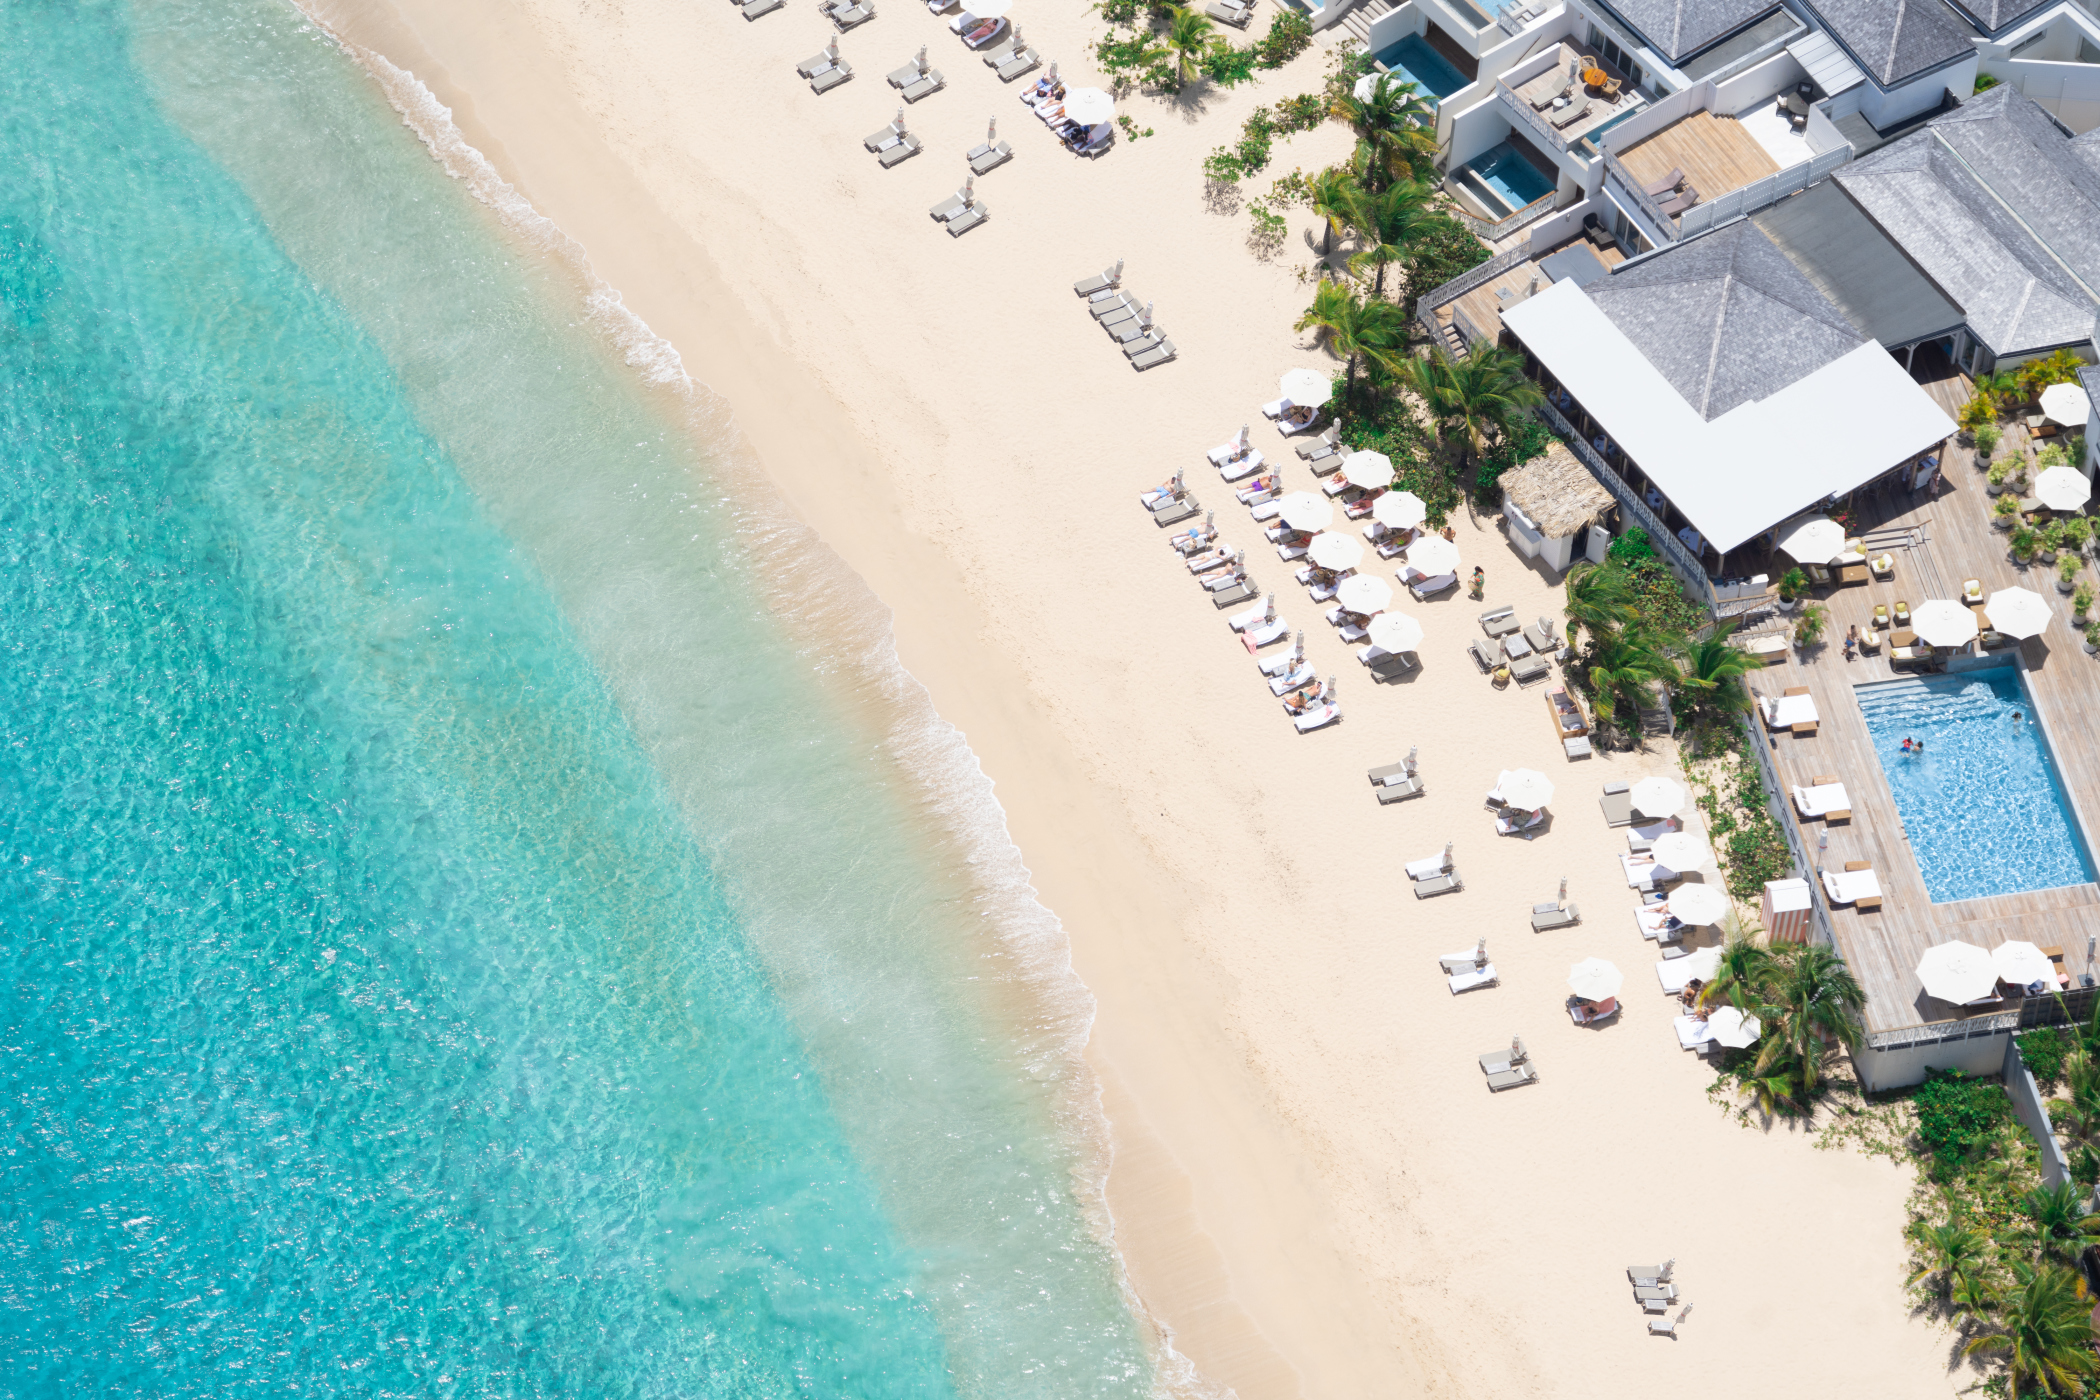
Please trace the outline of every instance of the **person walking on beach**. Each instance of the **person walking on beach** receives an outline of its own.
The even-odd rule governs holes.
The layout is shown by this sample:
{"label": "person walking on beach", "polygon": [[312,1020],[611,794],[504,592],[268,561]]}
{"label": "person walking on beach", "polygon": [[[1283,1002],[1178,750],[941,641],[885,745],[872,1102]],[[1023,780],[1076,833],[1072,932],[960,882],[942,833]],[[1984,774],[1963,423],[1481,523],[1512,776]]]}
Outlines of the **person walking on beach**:
{"label": "person walking on beach", "polygon": [[1484,569],[1477,565],[1473,571],[1470,583],[1472,600],[1481,600],[1484,596]]}

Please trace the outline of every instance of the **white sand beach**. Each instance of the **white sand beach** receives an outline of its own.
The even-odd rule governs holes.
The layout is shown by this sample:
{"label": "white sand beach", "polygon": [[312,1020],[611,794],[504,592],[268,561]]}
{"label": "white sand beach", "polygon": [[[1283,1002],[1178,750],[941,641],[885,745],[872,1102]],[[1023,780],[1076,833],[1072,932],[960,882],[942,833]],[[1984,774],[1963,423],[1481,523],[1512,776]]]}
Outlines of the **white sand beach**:
{"label": "white sand beach", "polygon": [[[589,255],[593,269],[733,413],[743,452],[894,613],[899,655],[983,761],[1043,900],[1061,919],[1099,1011],[1089,1052],[1116,1147],[1108,1199],[1136,1293],[1209,1386],[1253,1400],[1305,1397],[1820,1393],[1912,1397],[1959,1390],[1948,1334],[1909,1315],[1903,1297],[1903,1171],[1785,1130],[1746,1131],[1705,1097],[1705,1064],[1678,1049],[1615,855],[1626,847],[1595,805],[1601,784],[1675,769],[1667,751],[1566,761],[1537,688],[1494,691],[1463,654],[1481,607],[1458,592],[1421,606],[1423,672],[1409,684],[1374,686],[1200,455],[1246,423],[1297,489],[1313,479],[1256,411],[1286,368],[1331,363],[1289,328],[1308,300],[1301,214],[1284,255],[1265,266],[1244,247],[1245,218],[1206,211],[1199,165],[1252,105],[1318,87],[1322,49],[1252,87],[1201,97],[1199,120],[1142,97],[1126,108],[1157,133],[1089,163],[1067,155],[939,18],[900,0],[840,40],[855,80],[820,98],[792,70],[832,32],[807,1],[750,24],[725,0],[578,5],[567,0],[314,0],[313,11],[347,41],[427,84],[473,146]],[[1340,689],[1343,723],[1302,737],[1134,498],[1179,467]],[[1136,375],[1073,298],[1071,284],[1120,257],[1181,352],[1178,362]],[[927,151],[886,171],[860,144],[898,105],[882,78],[924,43],[949,88],[908,111]],[[1557,609],[1558,588],[1504,545],[1492,521],[1458,521],[1463,558],[1525,619]],[[1550,830],[1534,841],[1497,838],[1481,800],[1501,768],[1538,767],[1558,784]],[[927,219],[993,115],[1017,158],[977,182],[990,222],[958,240]],[[1577,1028],[1563,1009],[1568,964],[1594,953],[1625,971],[1624,1013],[1601,1028]],[[1675,1342],[1649,1337],[1623,1269],[1672,1256],[1692,1316]],[[1014,12],[1033,44],[1083,81],[1092,14],[1024,4]],[[1491,1096],[1473,1059],[1517,1034],[1532,1048],[1539,1084]],[[1453,998],[1434,961],[1485,934],[1502,985]],[[1463,893],[1416,902],[1399,866],[1455,840]],[[1379,808],[1363,775],[1419,746],[1425,799]],[[1350,138],[1334,124],[1279,147],[1271,174],[1338,159]],[[1567,876],[1580,927],[1534,935],[1526,914]]]}

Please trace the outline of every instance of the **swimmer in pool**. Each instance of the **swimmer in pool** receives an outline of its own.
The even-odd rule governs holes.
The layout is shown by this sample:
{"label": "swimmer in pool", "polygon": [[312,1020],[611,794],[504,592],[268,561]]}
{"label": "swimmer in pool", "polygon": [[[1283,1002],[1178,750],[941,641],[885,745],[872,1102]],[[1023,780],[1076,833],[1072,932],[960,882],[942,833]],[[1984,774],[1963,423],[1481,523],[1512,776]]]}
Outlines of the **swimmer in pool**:
{"label": "swimmer in pool", "polygon": [[1907,737],[1903,739],[1901,746],[1901,752],[1908,754],[1914,751],[1913,739]]}
{"label": "swimmer in pool", "polygon": [[1925,751],[1925,743],[1921,740],[1916,743],[1912,752],[1917,756],[1922,756]]}
{"label": "swimmer in pool", "polygon": [[2023,722],[2023,717],[2022,712],[2016,710],[2011,713],[2011,721],[2016,724]]}

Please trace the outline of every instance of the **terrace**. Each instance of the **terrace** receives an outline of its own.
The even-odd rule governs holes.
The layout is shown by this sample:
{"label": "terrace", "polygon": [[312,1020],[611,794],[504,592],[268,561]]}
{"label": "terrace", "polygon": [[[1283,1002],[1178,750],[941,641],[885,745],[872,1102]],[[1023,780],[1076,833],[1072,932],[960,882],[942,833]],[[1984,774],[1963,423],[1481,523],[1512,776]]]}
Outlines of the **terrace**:
{"label": "terrace", "polygon": [[1440,341],[1449,345],[1452,330],[1464,337],[1468,343],[1499,343],[1503,332],[1501,310],[1527,298],[1535,289],[1551,284],[1562,271],[1567,255],[1586,248],[1607,270],[1625,260],[1625,255],[1615,243],[1596,248],[1578,234],[1529,254],[1454,298],[1428,309]]}
{"label": "terrace", "polygon": [[1696,191],[1699,199],[1708,200],[1779,172],[1782,167],[1739,120],[1699,110],[1613,154],[1633,179],[1643,188],[1681,171],[1688,191]]}
{"label": "terrace", "polygon": [[[1597,152],[1593,137],[1648,106],[1628,76],[1594,54],[1585,53],[1562,41],[1557,63],[1514,87],[1505,87],[1503,101],[1539,140],[1562,149],[1579,150],[1578,159],[1593,160]],[[1603,73],[1603,84],[1585,83],[1584,73]]]}

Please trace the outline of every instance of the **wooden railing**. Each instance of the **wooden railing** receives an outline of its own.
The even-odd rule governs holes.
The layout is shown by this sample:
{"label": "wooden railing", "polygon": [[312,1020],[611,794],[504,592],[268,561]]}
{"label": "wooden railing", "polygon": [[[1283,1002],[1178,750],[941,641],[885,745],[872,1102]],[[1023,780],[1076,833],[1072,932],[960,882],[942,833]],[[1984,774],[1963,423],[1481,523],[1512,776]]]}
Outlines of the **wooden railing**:
{"label": "wooden railing", "polygon": [[1529,259],[1528,246],[1506,250],[1488,259],[1418,298],[1415,309],[1416,319],[1433,341],[1438,340],[1439,333],[1434,320],[1433,311]]}
{"label": "wooden railing", "polygon": [[1729,219],[1754,213],[1818,181],[1850,160],[1853,152],[1849,143],[1685,210],[1679,224],[1679,237],[1688,237]]}
{"label": "wooden railing", "polygon": [[1636,179],[1610,151],[1605,151],[1602,157],[1607,175],[1615,184],[1623,196],[1635,204],[1641,214],[1661,235],[1664,240],[1674,243],[1682,236],[1676,223],[1662,209],[1656,200],[1647,194],[1644,185]]}
{"label": "wooden railing", "polygon": [[1559,193],[1558,188],[1499,220],[1491,221],[1480,219],[1459,208],[1453,210],[1461,222],[1483,242],[1495,243],[1553,211]]}

